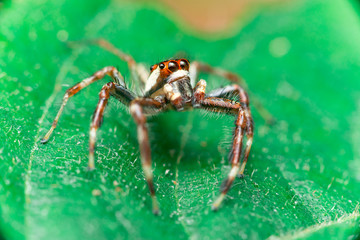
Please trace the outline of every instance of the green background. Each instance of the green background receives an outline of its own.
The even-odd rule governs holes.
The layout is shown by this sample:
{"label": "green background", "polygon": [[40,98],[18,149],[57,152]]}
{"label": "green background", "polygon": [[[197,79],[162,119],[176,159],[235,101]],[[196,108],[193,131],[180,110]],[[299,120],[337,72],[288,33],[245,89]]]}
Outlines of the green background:
{"label": "green background", "polygon": [[[113,1],[56,1],[34,0],[8,2],[0,11],[0,229],[4,239],[240,239],[289,239],[293,238],[326,239],[355,239],[359,230],[360,166],[360,26],[356,3],[340,0],[324,1],[318,0],[294,1],[255,10],[238,20],[242,28],[223,38],[199,35],[158,5],[151,6],[137,3]],[[247,82],[251,98],[259,100],[277,119],[276,125],[268,126],[253,107],[255,138],[244,180],[236,180],[221,209],[215,213],[210,210],[211,203],[218,192],[219,186],[229,170],[227,158],[233,125],[233,117],[195,111],[183,113],[166,113],[149,120],[155,181],[162,214],[156,218],[151,212],[151,202],[140,164],[135,125],[126,109],[114,100],[110,101],[104,123],[98,135],[96,172],[87,172],[88,134],[91,116],[98,100],[98,92],[107,79],[93,85],[70,100],[53,136],[47,145],[38,144],[40,139],[51,125],[67,88],[102,67],[114,64],[126,77],[126,81],[132,85],[126,65],[109,53],[94,47],[68,48],[64,41],[99,38],[105,38],[147,66],[175,55],[179,52],[185,52],[190,60],[200,60],[241,74]],[[227,84],[224,79],[203,75],[211,89]]]}

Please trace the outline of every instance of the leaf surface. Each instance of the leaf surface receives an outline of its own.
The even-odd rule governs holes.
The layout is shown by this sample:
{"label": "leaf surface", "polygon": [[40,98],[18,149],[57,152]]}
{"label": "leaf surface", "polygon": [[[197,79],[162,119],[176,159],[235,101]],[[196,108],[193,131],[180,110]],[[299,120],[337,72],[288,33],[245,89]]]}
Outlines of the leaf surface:
{"label": "leaf surface", "polygon": [[[225,39],[210,40],[178,27],[176,18],[170,19],[163,14],[161,8],[142,4],[116,1],[50,1],[36,0],[31,2],[15,1],[5,6],[0,13],[0,138],[0,175],[0,228],[5,239],[171,239],[236,239],[240,238],[263,239],[315,238],[328,236],[355,237],[359,226],[360,138],[360,42],[360,28],[357,13],[347,1],[296,1],[260,10],[238,33]],[[104,66],[117,66],[131,87],[131,78],[125,64],[109,53],[96,47],[83,47],[69,48],[64,41],[100,38],[106,39],[148,66],[182,52],[188,53],[190,60],[200,60],[241,74],[246,80],[251,93],[249,97],[258,99],[278,120],[274,126],[267,125],[254,107],[255,138],[244,180],[236,180],[221,209],[215,213],[209,210],[221,182],[230,169],[227,160],[234,119],[230,116],[224,116],[195,111],[180,113],[173,112],[162,114],[149,120],[155,182],[162,212],[161,216],[156,217],[151,214],[151,202],[140,164],[136,127],[125,107],[114,100],[110,101],[103,125],[98,134],[96,172],[86,172],[88,152],[88,134],[91,116],[97,103],[99,90],[109,79],[93,84],[70,100],[55,132],[47,146],[38,142],[51,125],[66,89]],[[225,80],[203,74],[211,89],[227,84]]]}

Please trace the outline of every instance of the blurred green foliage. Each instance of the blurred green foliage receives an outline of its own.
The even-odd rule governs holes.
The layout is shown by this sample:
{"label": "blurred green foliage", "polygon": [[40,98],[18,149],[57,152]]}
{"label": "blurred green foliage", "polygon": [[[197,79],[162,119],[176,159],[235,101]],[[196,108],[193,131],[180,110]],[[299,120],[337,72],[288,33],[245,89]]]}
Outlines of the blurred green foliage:
{"label": "blurred green foliage", "polygon": [[[178,29],[176,19],[167,19],[160,8],[129,2],[111,1],[35,1],[14,1],[0,12],[0,199],[0,229],[6,239],[174,239],[236,239],[240,238],[263,239],[320,238],[327,239],[355,238],[359,227],[360,137],[360,40],[360,26],[358,16],[349,2],[339,0],[327,1],[316,0],[296,1],[260,10],[235,36],[217,40],[207,40],[206,36],[194,36],[185,29]],[[131,79],[125,64],[109,53],[94,47],[68,48],[65,42],[70,40],[93,39],[103,37],[147,65],[169,58],[179,52],[187,52],[191,60],[200,60],[241,74],[247,81],[252,98],[257,98],[277,119],[277,125],[267,126],[256,110],[252,108],[256,128],[254,144],[244,180],[237,180],[219,212],[210,212],[210,205],[218,191],[219,185],[229,170],[227,158],[233,125],[233,117],[195,111],[184,113],[169,112],[149,120],[155,180],[162,213],[159,217],[152,216],[150,198],[140,165],[135,126],[126,109],[114,100],[110,102],[103,126],[99,132],[97,152],[97,171],[86,172],[89,123],[98,99],[97,93],[106,81],[97,83],[82,92],[70,101],[50,142],[43,146],[38,141],[50,126],[67,88],[97,70],[108,65],[117,65],[131,86]],[[225,80],[204,74],[209,83],[208,90],[227,84]],[[100,195],[92,194],[95,189],[101,191]]]}

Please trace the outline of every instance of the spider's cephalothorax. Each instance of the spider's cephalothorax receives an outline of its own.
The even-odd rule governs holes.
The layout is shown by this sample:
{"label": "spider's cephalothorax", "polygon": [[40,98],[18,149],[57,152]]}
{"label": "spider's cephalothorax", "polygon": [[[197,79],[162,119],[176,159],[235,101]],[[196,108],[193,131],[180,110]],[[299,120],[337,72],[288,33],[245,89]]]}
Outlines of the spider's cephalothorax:
{"label": "spider's cephalothorax", "polygon": [[179,59],[173,60],[164,61],[158,64],[153,65],[150,69],[151,71],[150,75],[146,82],[145,89],[146,92],[145,97],[149,97],[164,96],[171,104],[174,107],[178,110],[183,110],[185,105],[190,105],[193,97],[193,88],[191,85],[189,73],[189,61],[185,59]]}
{"label": "spider's cephalothorax", "polygon": [[[124,79],[115,67],[105,67],[67,90],[63,98],[63,102],[51,128],[40,142],[46,143],[56,126],[63,109],[69,98],[95,81],[102,79],[105,75],[109,75],[113,80],[103,86],[99,94],[99,101],[93,116],[90,128],[89,153],[89,169],[93,169],[95,165],[94,155],[96,132],[101,125],[105,108],[111,95],[128,107],[137,125],[137,131],[140,150],[142,167],[151,193],[153,207],[153,211],[156,215],[159,211],[151,167],[151,154],[146,121],[148,115],[153,115],[164,111],[175,110],[180,111],[192,108],[199,108],[211,111],[236,115],[234,136],[230,158],[231,169],[227,177],[221,186],[221,194],[214,202],[212,206],[213,210],[217,210],[231,186],[236,176],[242,177],[252,144],[253,134],[253,123],[249,105],[248,95],[240,85],[234,84],[218,89],[205,94],[206,80],[197,80],[198,72],[208,72],[228,79],[233,82],[239,83],[240,79],[237,75],[199,62],[194,62],[190,65],[189,61],[185,59],[166,60],[150,67],[150,74],[142,64],[137,64],[132,57],[117,49],[112,45],[104,40],[98,40],[95,44],[113,53],[128,63],[130,69],[142,83],[145,92],[142,96],[138,96],[126,87]],[[234,101],[227,98],[230,94],[238,96],[238,101]],[[244,136],[248,138],[243,145]],[[242,149],[245,144],[244,154]]]}

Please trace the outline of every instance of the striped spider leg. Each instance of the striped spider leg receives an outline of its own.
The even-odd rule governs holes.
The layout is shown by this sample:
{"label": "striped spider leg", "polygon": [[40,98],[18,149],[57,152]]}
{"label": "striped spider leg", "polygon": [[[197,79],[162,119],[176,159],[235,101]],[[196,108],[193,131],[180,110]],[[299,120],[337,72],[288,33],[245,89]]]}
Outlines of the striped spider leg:
{"label": "striped spider leg", "polygon": [[[250,152],[251,147],[253,140],[253,120],[251,112],[249,106],[249,98],[247,93],[244,88],[237,84],[233,84],[225,87],[216,89],[210,92],[207,96],[210,97],[226,98],[229,96],[233,95],[237,96],[245,112],[246,124],[246,131],[247,141],[245,150],[245,154],[238,173],[238,177],[243,178],[243,175],[245,168]],[[199,62],[192,62],[190,69],[190,74],[192,74],[192,79],[197,79],[199,72],[204,72],[213,74],[224,78],[237,83],[241,83],[244,85],[246,85],[241,78],[237,75],[231,72],[224,70],[220,68],[216,68],[206,64]],[[265,111],[263,114],[266,120],[268,118],[269,122],[273,121],[271,116],[260,104],[259,112]],[[232,153],[234,153],[234,149],[233,147]]]}
{"label": "striped spider leg", "polygon": [[238,175],[242,165],[245,167],[244,160],[240,167],[240,159],[242,155],[242,149],[244,134],[247,131],[246,116],[245,110],[240,103],[227,99],[223,98],[213,97],[205,97],[204,100],[200,101],[200,107],[208,111],[232,114],[237,116],[235,123],[235,129],[233,137],[232,152],[230,161],[231,163],[231,169],[227,177],[223,182],[220,189],[220,195],[214,202],[212,206],[212,210],[216,211],[221,204],[226,194],[229,190],[236,176]]}
{"label": "striped spider leg", "polygon": [[[212,208],[215,212],[218,209],[231,186],[236,176],[242,178],[249,155],[253,138],[253,121],[249,106],[249,102],[248,95],[243,88],[236,84],[213,90],[209,94],[205,94],[206,83],[205,80],[200,80],[196,85],[194,91],[194,101],[193,106],[203,108],[209,111],[226,113],[236,115],[238,116],[235,122],[235,131],[234,131],[232,148],[230,157],[231,169],[229,174],[222,184],[220,190],[220,195],[213,203]],[[244,134],[247,136],[247,140],[244,157],[240,164],[240,160],[242,155],[242,149]],[[239,103],[226,98],[230,94],[236,94],[239,99]],[[198,68],[195,62],[195,67],[192,71],[198,71]],[[198,73],[193,73],[195,78]]]}
{"label": "striped spider leg", "polygon": [[155,194],[155,190],[153,182],[153,176],[151,168],[151,162],[150,147],[148,137],[148,132],[146,124],[146,115],[150,115],[160,111],[164,106],[164,102],[160,99],[144,98],[138,97],[132,92],[126,88],[123,78],[116,68],[112,67],[106,67],[96,72],[90,77],[83,80],[67,90],[63,98],[62,104],[56,116],[50,129],[41,140],[43,144],[47,143],[52,133],[56,127],[64,108],[70,97],[74,96],[78,92],[92,83],[103,78],[108,75],[112,78],[113,82],[108,83],[103,86],[99,94],[99,100],[90,126],[89,153],[89,157],[88,168],[91,170],[95,168],[94,153],[97,129],[101,126],[103,119],[104,112],[110,96],[115,98],[130,108],[130,112],[134,119],[138,127],[138,139],[140,147],[141,159],[142,166],[152,199],[153,210],[154,214],[158,214],[159,210],[158,203]]}
{"label": "striped spider leg", "polygon": [[104,85],[99,95],[99,101],[96,109],[94,113],[90,131],[90,143],[89,149],[90,153],[89,158],[89,168],[91,168],[90,164],[94,164],[94,151],[96,135],[96,132],[102,123],[103,115],[108,100],[111,95],[124,104],[129,107],[132,116],[137,126],[137,132],[140,151],[142,168],[149,188],[152,201],[152,209],[154,214],[159,214],[159,208],[157,199],[155,193],[155,188],[153,182],[152,163],[147,124],[147,116],[161,111],[166,107],[165,103],[161,98],[157,99],[141,97],[135,97],[135,95],[125,88],[116,84],[116,83],[111,82]]}

